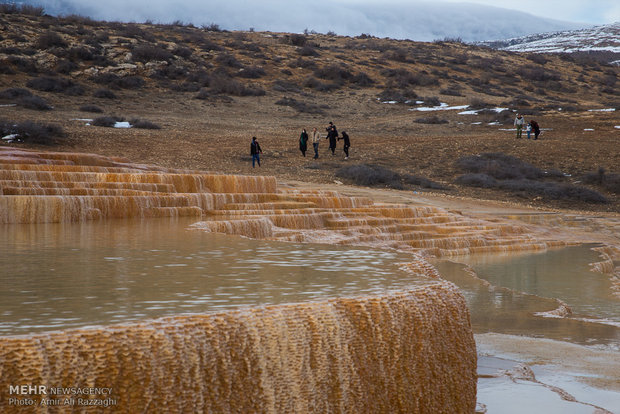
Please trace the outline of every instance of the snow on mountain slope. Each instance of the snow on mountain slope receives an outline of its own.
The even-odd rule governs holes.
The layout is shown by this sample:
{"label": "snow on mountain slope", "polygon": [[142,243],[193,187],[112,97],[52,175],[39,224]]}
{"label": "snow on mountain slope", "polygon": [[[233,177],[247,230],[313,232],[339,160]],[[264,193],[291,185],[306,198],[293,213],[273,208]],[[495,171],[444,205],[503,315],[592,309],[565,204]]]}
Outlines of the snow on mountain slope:
{"label": "snow on mountain slope", "polygon": [[544,33],[494,42],[485,42],[484,44],[499,49],[518,52],[557,53],[588,52],[605,52],[620,53],[620,22],[612,24],[599,26],[578,30],[565,31],[549,33]]}

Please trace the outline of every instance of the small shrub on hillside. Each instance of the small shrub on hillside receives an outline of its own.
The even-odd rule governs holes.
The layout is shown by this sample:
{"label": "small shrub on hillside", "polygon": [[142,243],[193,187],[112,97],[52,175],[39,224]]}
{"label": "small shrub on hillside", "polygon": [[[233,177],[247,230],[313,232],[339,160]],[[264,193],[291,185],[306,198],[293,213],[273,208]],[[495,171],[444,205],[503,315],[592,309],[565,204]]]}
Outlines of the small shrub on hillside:
{"label": "small shrub on hillside", "polygon": [[315,104],[304,102],[298,101],[295,99],[286,97],[275,102],[276,105],[284,106],[288,106],[300,112],[305,113],[322,114],[324,113],[324,109],[329,108],[326,104],[321,106]]}
{"label": "small shrub on hillside", "polygon": [[290,35],[285,35],[282,39],[282,43],[289,44],[294,46],[298,46],[300,47],[305,45],[307,41],[307,39],[305,35],[299,34],[292,34]]}
{"label": "small shrub on hillside", "polygon": [[518,180],[505,180],[497,182],[500,189],[507,190],[514,193],[520,193],[531,196],[536,195],[542,196],[549,199],[561,199],[576,200],[591,203],[606,203],[610,201],[601,194],[593,190],[583,187],[568,184],[547,182],[543,182],[525,179]]}
{"label": "small shrub on hillside", "polygon": [[49,145],[55,144],[60,139],[65,137],[65,132],[59,125],[53,124],[46,124],[30,121],[26,121],[17,123],[10,121],[0,120],[0,134],[3,136],[12,134],[16,134],[18,139],[25,142],[38,144]]}
{"label": "small shrub on hillside", "polygon": [[585,183],[598,185],[608,191],[612,192],[616,194],[620,194],[620,174],[614,173],[607,173],[605,169],[601,167],[597,171],[586,174],[582,179]]}
{"label": "small shrub on hillside", "polygon": [[545,172],[515,157],[501,153],[482,153],[484,154],[463,157],[458,159],[456,163],[457,167],[465,171],[472,173],[479,173],[486,174],[497,179],[516,179],[525,178],[534,179],[548,176]]}
{"label": "small shrub on hillside", "polygon": [[439,83],[438,79],[434,78],[424,71],[414,74],[403,68],[399,69],[386,69],[380,73],[387,78],[387,86],[390,88],[405,88],[409,86],[429,86],[438,85]]}
{"label": "small shrub on hillside", "polygon": [[535,63],[542,65],[546,64],[548,61],[548,60],[544,55],[540,54],[529,54],[525,57],[527,57],[527,59]]}
{"label": "small shrub on hillside", "polygon": [[12,3],[4,3],[0,5],[0,14],[20,14],[38,17],[44,16],[44,8],[39,6],[34,6],[25,4],[19,5]]}
{"label": "small shrub on hillside", "polygon": [[324,83],[313,77],[308,77],[303,81],[302,86],[313,89],[317,91],[323,92],[327,92],[338,89],[342,86],[335,83]]}
{"label": "small shrub on hillside", "polygon": [[302,56],[319,56],[319,54],[316,49],[316,48],[310,45],[307,44],[302,47],[298,49],[298,53]]}
{"label": "small shrub on hillside", "polygon": [[26,96],[19,98],[17,103],[22,107],[29,109],[40,110],[51,110],[52,108],[47,102],[46,100],[36,95]]}
{"label": "small shrub on hillside", "polygon": [[418,96],[413,90],[407,89],[401,90],[387,88],[378,95],[379,100],[383,102],[396,102],[401,103],[414,104]]}
{"label": "small shrub on hillside", "polygon": [[151,76],[151,78],[156,79],[161,79],[159,80],[165,79],[176,80],[181,79],[187,76],[188,71],[185,67],[176,65],[167,65],[162,68],[155,71]]}
{"label": "small shrub on hillside", "polygon": [[131,38],[136,38],[140,37],[144,38],[148,37],[145,31],[135,24],[119,24],[117,27],[114,23],[109,26],[116,29],[119,35],[124,37]]}
{"label": "small shrub on hillside", "polygon": [[75,96],[78,95],[82,95],[84,91],[83,87],[66,78],[56,77],[49,77],[45,76],[31,79],[26,83],[26,86],[33,89],[46,92],[53,92],[57,93],[60,92]]}
{"label": "small shrub on hillside", "polygon": [[321,79],[333,81],[339,83],[346,81],[352,78],[352,73],[348,69],[335,64],[330,65],[319,68],[314,71],[315,76]]}
{"label": "small shrub on hillside", "polygon": [[204,51],[206,52],[213,51],[221,51],[222,47],[216,43],[206,39],[200,39],[199,42],[199,48]]}
{"label": "small shrub on hillside", "polygon": [[265,91],[259,87],[248,87],[232,79],[220,76],[213,76],[209,83],[209,92],[213,94],[224,94],[236,96],[261,96],[265,95]]}
{"label": "small shrub on hillside", "polygon": [[32,96],[32,94],[28,89],[22,88],[9,88],[2,91],[0,91],[0,99],[12,99],[24,97]]}
{"label": "small shrub on hillside", "polygon": [[402,188],[401,178],[399,174],[387,168],[377,165],[358,164],[358,165],[345,166],[337,170],[335,174],[338,177],[350,180],[356,185],[373,186],[381,185],[393,188]]}
{"label": "small shrub on hillside", "polygon": [[64,59],[60,61],[59,61],[55,68],[56,72],[63,74],[69,74],[74,71],[78,69],[78,65],[71,61]]}
{"label": "small shrub on hillside", "polygon": [[144,129],[160,129],[162,128],[158,125],[152,122],[147,120],[138,119],[134,119],[130,121],[130,123],[133,128]]}
{"label": "small shrub on hillside", "polygon": [[311,60],[299,58],[293,61],[291,61],[288,65],[289,67],[293,69],[298,68],[311,69],[316,68],[317,64],[312,60]]}
{"label": "small shrub on hillside", "polygon": [[456,178],[456,183],[467,186],[483,188],[492,188],[497,187],[497,180],[490,176],[486,174],[480,173],[467,173]]}
{"label": "small shrub on hillside", "polygon": [[79,108],[81,112],[98,113],[103,113],[103,109],[95,105],[84,105]]}
{"label": "small shrub on hillside", "polygon": [[121,77],[115,82],[113,84],[118,87],[124,89],[141,89],[145,84],[145,80],[138,76],[128,76],[126,77]]}
{"label": "small shrub on hillside", "polygon": [[21,72],[29,74],[35,74],[39,72],[38,68],[36,64],[33,60],[19,57],[15,56],[11,56],[6,60],[12,64]]}
{"label": "small shrub on hillside", "polygon": [[239,76],[245,78],[257,79],[265,75],[265,71],[262,67],[256,66],[249,66],[240,70],[237,74]]}
{"label": "small shrub on hillside", "polygon": [[461,92],[463,92],[461,88],[457,86],[450,86],[452,87],[442,89],[438,92],[443,95],[454,96],[463,96]]}
{"label": "small shrub on hillside", "polygon": [[479,98],[473,97],[470,101],[469,106],[473,109],[483,109],[493,107],[493,105]]}
{"label": "small shrub on hillside", "polygon": [[297,93],[301,92],[301,90],[297,84],[295,83],[279,79],[277,79],[273,84],[273,90],[280,92],[292,92]]}
{"label": "small shrub on hillside", "polygon": [[95,119],[92,123],[92,125],[96,126],[107,127],[114,127],[117,121],[118,122],[123,122],[125,118],[114,116],[102,116],[104,117],[99,117]]}
{"label": "small shrub on hillside", "polygon": [[424,124],[445,124],[449,123],[449,121],[444,119],[442,119],[435,115],[431,115],[433,116],[419,118],[414,121],[414,122]]}
{"label": "small shrub on hillside", "polygon": [[354,75],[349,80],[351,84],[356,85],[360,87],[369,87],[375,84],[375,81],[369,76],[364,72],[358,72],[360,73]]}
{"label": "small shrub on hillside", "polygon": [[14,69],[7,65],[0,65],[0,74],[9,75],[13,75],[17,73]]}
{"label": "small shrub on hillside", "polygon": [[243,66],[237,59],[234,55],[227,53],[222,53],[217,56],[215,60],[216,62],[225,67],[236,68],[242,68]]}
{"label": "small shrub on hillside", "polygon": [[93,96],[97,98],[108,99],[117,99],[117,97],[112,91],[108,89],[103,88],[101,89],[97,89],[93,94]]}
{"label": "small shrub on hillside", "polygon": [[75,47],[68,50],[67,55],[70,59],[77,61],[92,61],[94,57],[93,51],[89,48],[81,46],[83,47]]}
{"label": "small shrub on hillside", "polygon": [[403,179],[404,183],[418,186],[424,188],[434,189],[441,190],[446,190],[447,188],[441,184],[424,177],[415,176],[410,174],[404,174]]}
{"label": "small shrub on hillside", "polygon": [[430,106],[440,106],[441,104],[440,98],[432,96],[434,97],[425,97],[421,100],[423,100],[425,105]]}
{"label": "small shrub on hillside", "polygon": [[63,48],[67,46],[66,41],[57,33],[52,31],[48,31],[40,35],[37,40],[35,44],[36,48],[41,49],[47,49],[55,47]]}
{"label": "small shrub on hillside", "polygon": [[182,58],[186,59],[190,58],[193,53],[193,50],[187,47],[182,46],[178,46],[172,50],[173,54]]}
{"label": "small shrub on hillside", "polygon": [[205,25],[202,26],[203,29],[210,32],[221,32],[223,31],[218,24],[212,23],[211,24]]}
{"label": "small shrub on hillside", "polygon": [[516,73],[522,77],[522,79],[532,81],[559,81],[561,78],[559,73],[552,70],[545,69],[541,67],[534,66],[528,65],[517,68]]}
{"label": "small shrub on hillside", "polygon": [[180,84],[173,84],[169,86],[171,90],[178,92],[197,92],[201,89],[201,85],[197,83],[191,82],[184,82]]}
{"label": "small shrub on hillside", "polygon": [[172,59],[174,55],[167,50],[155,45],[146,44],[135,46],[132,51],[132,57],[133,61],[146,63],[152,61],[168,61]]}

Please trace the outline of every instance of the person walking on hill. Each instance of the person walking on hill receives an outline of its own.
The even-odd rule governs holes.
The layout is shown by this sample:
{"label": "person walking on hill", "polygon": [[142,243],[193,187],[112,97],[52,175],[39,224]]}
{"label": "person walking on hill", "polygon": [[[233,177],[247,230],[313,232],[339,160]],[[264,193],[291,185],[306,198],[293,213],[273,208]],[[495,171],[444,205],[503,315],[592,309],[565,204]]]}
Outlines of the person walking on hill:
{"label": "person walking on hill", "polygon": [[516,118],[515,119],[514,124],[516,127],[516,138],[518,139],[522,137],[522,129],[525,121],[521,114],[517,114]]}
{"label": "person walking on hill", "polygon": [[530,120],[530,123],[532,128],[534,132],[534,140],[537,140],[541,132],[539,124],[534,120]]}
{"label": "person walking on hill", "polygon": [[338,135],[337,129],[333,122],[329,122],[329,126],[326,129],[327,133],[327,137],[325,138],[329,140],[329,147],[332,153],[332,155],[335,155],[335,152]]}
{"label": "person walking on hill", "polygon": [[258,142],[256,137],[253,137],[252,140],[250,148],[252,157],[252,163],[253,169],[255,166],[255,162],[257,163],[260,168],[260,159],[259,154],[263,153],[262,152],[261,148]]}
{"label": "person walking on hill", "polygon": [[314,127],[312,133],[312,141],[314,152],[314,159],[318,159],[319,157],[318,151],[320,139],[320,133],[318,132],[316,127]]}
{"label": "person walking on hill", "polygon": [[350,139],[348,133],[347,135],[346,131],[342,131],[342,138],[338,138],[338,140],[343,139],[344,141],[344,145],[343,150],[345,154],[345,160],[348,160],[349,158]]}
{"label": "person walking on hill", "polygon": [[307,133],[305,128],[303,128],[299,140],[299,148],[305,158],[306,155],[308,138],[308,133]]}

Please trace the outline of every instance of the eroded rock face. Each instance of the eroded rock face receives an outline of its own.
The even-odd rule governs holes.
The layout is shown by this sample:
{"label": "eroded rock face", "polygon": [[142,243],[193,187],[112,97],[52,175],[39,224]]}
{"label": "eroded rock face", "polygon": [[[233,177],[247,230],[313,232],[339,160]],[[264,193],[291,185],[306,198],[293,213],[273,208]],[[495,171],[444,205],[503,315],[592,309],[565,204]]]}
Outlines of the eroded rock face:
{"label": "eroded rock face", "polygon": [[377,297],[340,298],[322,302],[274,306],[213,314],[172,317],[143,323],[24,336],[0,338],[0,389],[9,389],[10,385],[32,384],[52,386],[109,387],[115,403],[115,412],[144,412],[159,406],[167,412],[406,412],[411,413],[474,412],[476,399],[476,350],[464,299],[454,286],[445,282],[434,282],[426,286],[399,293]]}

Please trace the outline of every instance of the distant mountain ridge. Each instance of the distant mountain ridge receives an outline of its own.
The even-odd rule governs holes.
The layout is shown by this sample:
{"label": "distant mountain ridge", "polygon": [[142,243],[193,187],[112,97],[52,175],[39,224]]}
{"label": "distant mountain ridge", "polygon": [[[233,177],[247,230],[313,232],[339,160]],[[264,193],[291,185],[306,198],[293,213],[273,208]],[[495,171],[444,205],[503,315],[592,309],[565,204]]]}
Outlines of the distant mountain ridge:
{"label": "distant mountain ridge", "polygon": [[365,2],[317,0],[310,2],[295,0],[284,2],[270,0],[254,3],[250,8],[245,0],[230,0],[223,2],[212,0],[185,0],[182,5],[166,0],[108,0],[104,3],[90,0],[27,0],[22,3],[44,6],[47,13],[54,15],[78,14],[100,20],[128,22],[143,22],[148,20],[158,23],[185,22],[199,26],[214,23],[227,30],[246,30],[253,28],[259,31],[267,31],[299,33],[306,28],[321,33],[334,32],[340,35],[356,36],[365,33],[375,36],[420,41],[432,41],[446,38],[459,39],[469,42],[514,38],[535,33],[542,27],[549,31],[567,30],[581,28],[583,24],[573,23],[538,17],[520,11],[469,3],[441,3],[426,1],[411,3],[395,1],[385,1],[380,4]]}
{"label": "distant mountain ridge", "polygon": [[604,52],[615,55],[620,59],[620,22],[577,30],[555,32],[538,34],[515,38],[502,41],[488,42],[482,42],[482,44],[501,50],[520,52],[549,53]]}

